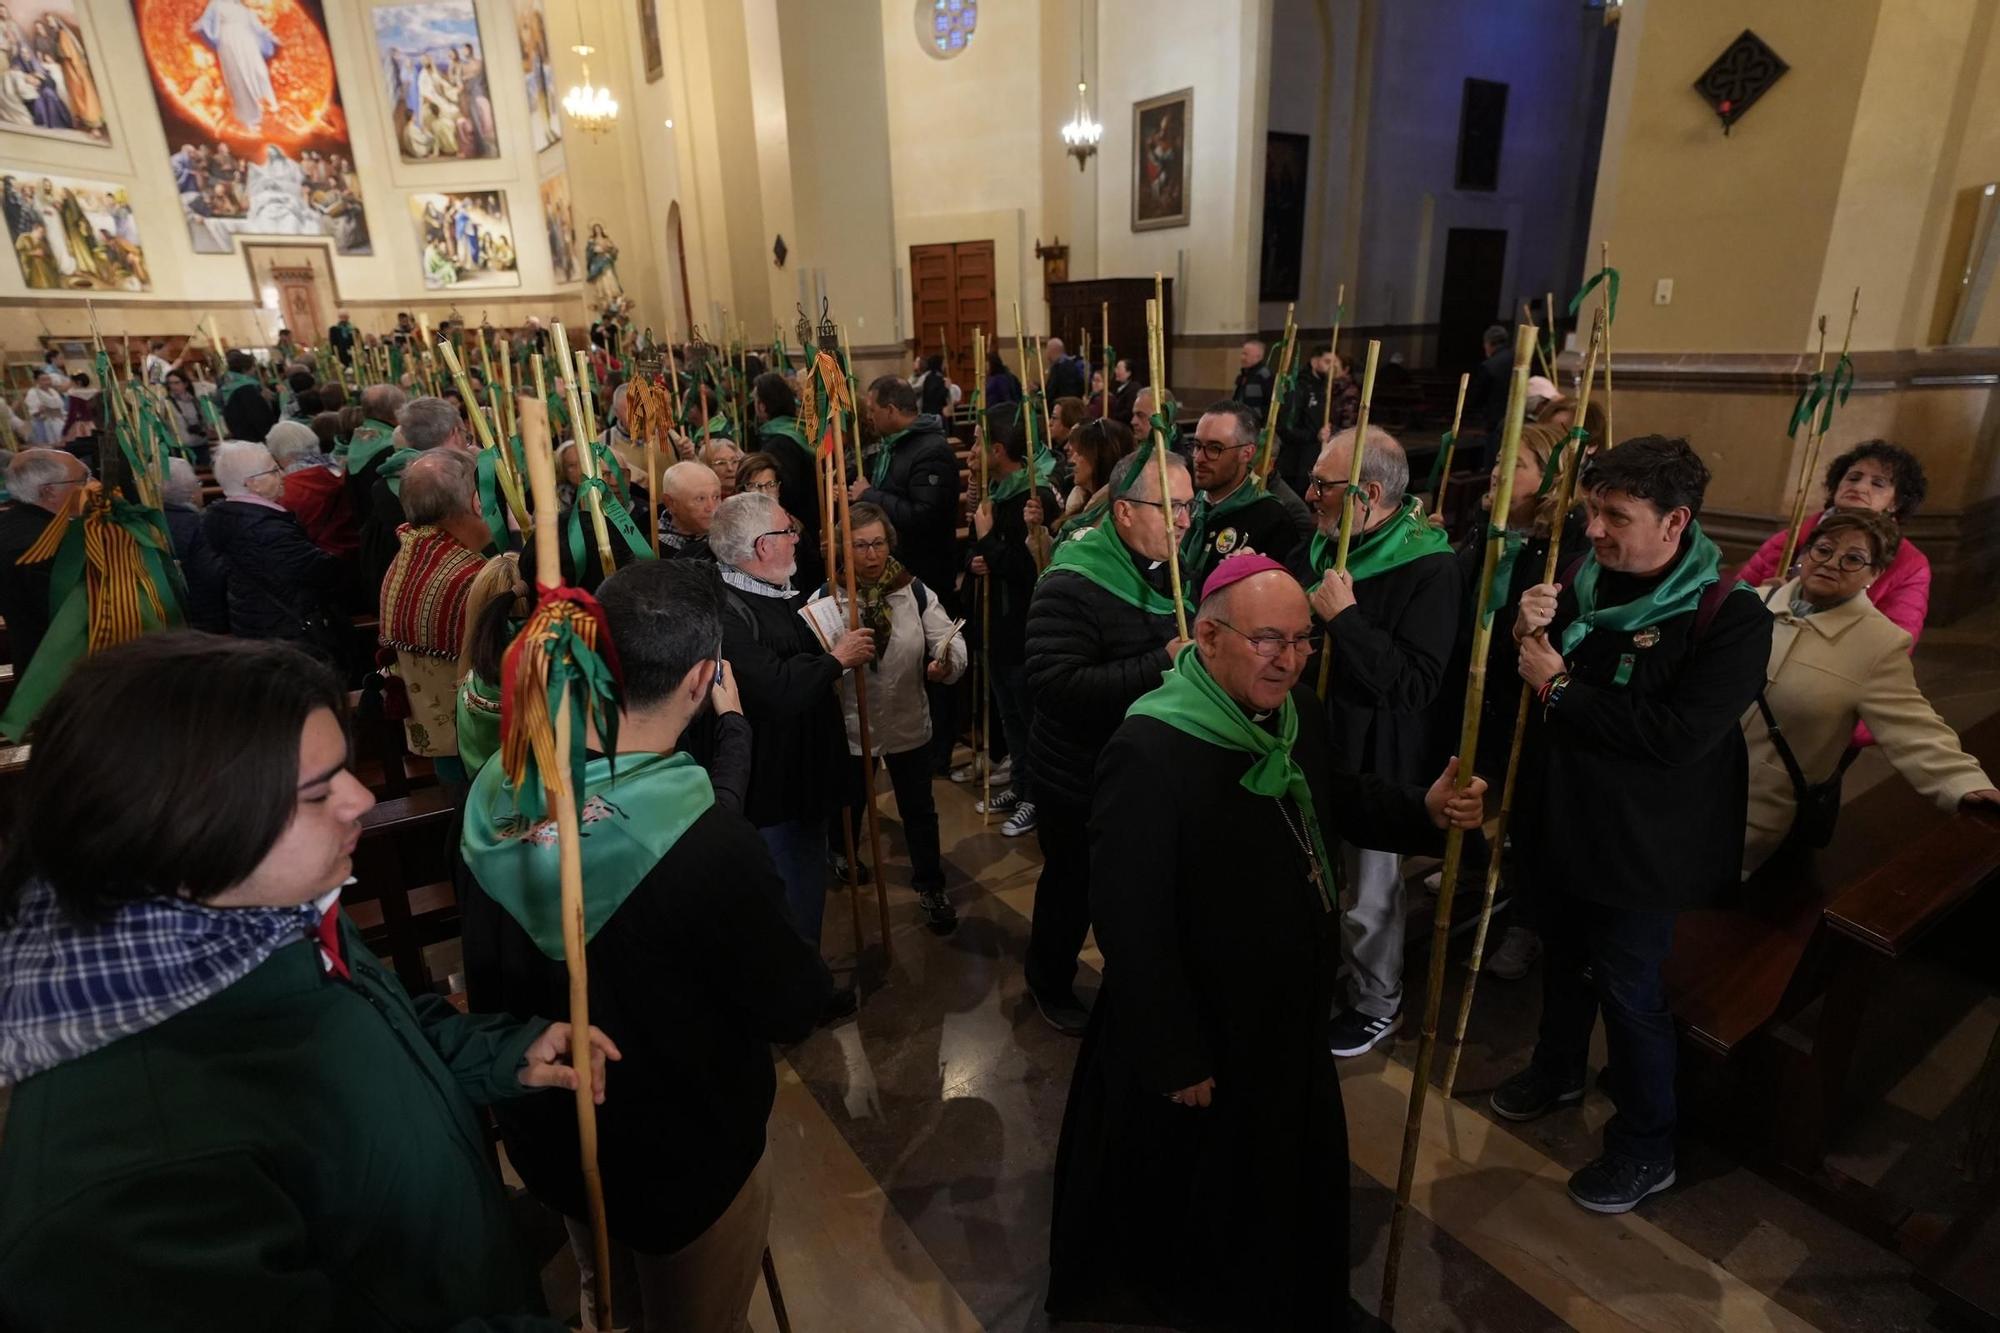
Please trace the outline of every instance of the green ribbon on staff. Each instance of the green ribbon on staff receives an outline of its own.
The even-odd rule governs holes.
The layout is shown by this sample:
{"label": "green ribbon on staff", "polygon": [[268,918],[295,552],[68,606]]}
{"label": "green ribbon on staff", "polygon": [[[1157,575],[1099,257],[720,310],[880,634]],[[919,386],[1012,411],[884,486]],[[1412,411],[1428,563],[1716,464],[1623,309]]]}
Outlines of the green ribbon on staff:
{"label": "green ribbon on staff", "polygon": [[1441,435],[1439,445],[1425,488],[1426,493],[1435,496],[1442,477],[1446,458],[1451,453],[1456,433],[1448,430]]}
{"label": "green ribbon on staff", "polygon": [[586,512],[588,495],[597,494],[605,520],[623,539],[633,558],[655,558],[650,545],[639,531],[631,516],[601,476],[585,477],[578,484],[567,527],[567,543],[574,569],[581,571],[584,567],[583,517]]}
{"label": "green ribbon on staff", "polygon": [[1586,297],[1601,284],[1606,287],[1606,320],[1607,328],[1614,322],[1620,284],[1620,273],[1618,269],[1607,266],[1591,277],[1578,292],[1569,304],[1568,313],[1575,317]]}
{"label": "green ribbon on staff", "polygon": [[1542,478],[1536,492],[1537,498],[1545,496],[1551,491],[1564,464],[1566,453],[1573,448],[1578,451],[1578,466],[1581,467],[1581,452],[1589,434],[1582,426],[1573,426],[1557,447],[1544,470]]}

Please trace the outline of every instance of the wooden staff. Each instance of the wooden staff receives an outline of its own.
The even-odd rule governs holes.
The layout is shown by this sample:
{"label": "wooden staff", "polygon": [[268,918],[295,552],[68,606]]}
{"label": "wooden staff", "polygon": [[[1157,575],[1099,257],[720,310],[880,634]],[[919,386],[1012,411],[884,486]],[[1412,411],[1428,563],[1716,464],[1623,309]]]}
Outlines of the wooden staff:
{"label": "wooden staff", "polygon": [[1104,360],[1101,418],[1108,418],[1114,369],[1113,349],[1109,337],[1109,306],[1107,301],[1101,303],[1102,349]]}
{"label": "wooden staff", "polygon": [[1154,396],[1156,420],[1152,433],[1160,494],[1160,509],[1164,523],[1171,592],[1179,639],[1188,639],[1188,627],[1183,595],[1179,551],[1180,535],[1174,523],[1171,476],[1167,458],[1171,443],[1156,421],[1164,419],[1168,401],[1162,323],[1164,305],[1162,274],[1155,272],[1155,296],[1147,302],[1148,361]]}
{"label": "wooden staff", "polygon": [[665,396],[658,387],[636,380],[631,391],[638,394],[638,406],[643,413],[642,426],[646,464],[650,544],[655,556],[659,555],[661,540],[660,518],[661,500],[659,489],[660,477],[658,437],[663,427],[658,416],[667,409]]}
{"label": "wooden staff", "polygon": [[[569,987],[570,1056],[578,1080],[574,1100],[578,1125],[581,1164],[591,1216],[595,1262],[593,1302],[601,1326],[610,1327],[612,1316],[611,1257],[602,1181],[598,1165],[580,839],[576,794],[571,789],[570,739],[571,691],[564,690],[553,722],[555,762],[542,771],[547,803],[557,821],[564,948]],[[522,399],[517,405],[536,514],[549,514],[551,532],[557,510],[555,478],[544,399]],[[559,547],[556,541],[537,542],[536,582],[551,589],[562,584]]]}
{"label": "wooden staff", "polygon": [[[1811,488],[1823,439],[1821,420],[1831,421],[1831,402],[1824,413],[1815,406],[1811,411],[1790,521],[1778,571],[1778,578],[1783,581],[1790,569],[1800,541]],[[1858,313],[1859,291],[1856,287],[1839,359],[1836,363],[1836,379],[1840,372],[1840,366],[1847,361],[1853,326]],[[1826,317],[1819,318],[1820,347],[1819,370],[1824,373]],[[1822,383],[1830,398],[1834,386]]]}
{"label": "wooden staff", "polygon": [[[893,948],[886,898],[885,876],[876,788],[876,762],[872,746],[865,663],[853,669],[859,739],[863,758],[867,832],[869,837],[878,910],[878,922],[886,965],[893,963]],[[847,484],[835,486],[844,560],[844,582],[847,599],[848,628],[850,632],[860,628],[860,613],[856,585],[852,524]],[[844,434],[837,405],[823,394],[833,426],[833,450],[838,476],[844,480],[846,471]],[[856,942],[858,962],[860,940],[857,932]]]}
{"label": "wooden staff", "polygon": [[[1451,1101],[1501,874],[1502,855],[1511,819],[1521,753],[1533,694],[1523,687],[1519,699],[1495,826],[1490,841],[1491,854],[1484,881],[1481,911],[1475,927],[1471,953],[1466,965],[1468,972],[1447,1052],[1440,1093],[1444,1103]],[[1585,441],[1579,436],[1563,451],[1550,519],[1549,544],[1544,559],[1541,583],[1553,583],[1558,575],[1561,553],[1561,537],[1569,510],[1573,505],[1584,458]],[[1576,411],[1577,430],[1589,404],[1602,342],[1604,311],[1600,308],[1594,319]],[[1507,519],[1503,516],[1491,521],[1504,528]]]}
{"label": "wooden staff", "polygon": [[[980,650],[975,681],[980,705],[975,732],[974,775],[980,798],[978,804],[984,829],[991,823],[991,714],[992,674],[990,649],[991,633],[991,569],[980,581]],[[986,404],[984,375],[975,379],[973,445],[978,465],[978,494],[982,504],[989,492],[990,471],[986,433]],[[987,352],[983,326],[976,326],[974,336],[974,360],[983,367]]]}
{"label": "wooden staff", "polygon": [[[1436,905],[1424,1011],[1412,1081],[1386,1258],[1379,1318],[1393,1325],[1397,1283],[1410,1206],[1424,1107],[1434,1055],[1451,921],[1451,910],[1462,860],[1464,831],[1455,826],[1448,830],[1444,863]],[[1491,625],[1484,611],[1504,542],[1499,527],[1489,527],[1477,599],[1474,604],[1474,626],[1455,781],[1457,791],[1463,792],[1474,779]],[[1511,505],[1514,470],[1522,432],[1535,331],[1531,324],[1517,328],[1510,394],[1497,466],[1492,513],[1503,521]]]}
{"label": "wooden staff", "polygon": [[[1339,361],[1338,338],[1344,314],[1344,282],[1337,285],[1336,310],[1329,338],[1329,353],[1334,361]],[[1326,400],[1323,406],[1323,415],[1322,428],[1323,434],[1330,426],[1330,415],[1332,395],[1332,376],[1330,363],[1328,375]]]}
{"label": "wooden staff", "polygon": [[1454,412],[1450,434],[1444,448],[1444,455],[1440,462],[1439,483],[1432,501],[1432,514],[1441,521],[1443,514],[1443,501],[1448,485],[1459,432],[1461,427],[1463,405],[1468,391],[1469,373],[1462,373],[1459,381]]}
{"label": "wooden staff", "polygon": [[1282,409],[1283,386],[1293,364],[1297,339],[1294,321],[1294,305],[1288,303],[1278,367],[1274,381],[1262,440],[1257,454],[1256,481],[1260,486],[1266,482],[1274,464],[1277,450],[1276,437],[1278,420]]}
{"label": "wooden staff", "polygon": [[[1546,377],[1554,383],[1556,376],[1538,335],[1534,350],[1534,365]],[[1528,301],[1522,301],[1519,308],[1520,322],[1525,325],[1535,325]]]}
{"label": "wooden staff", "polygon": [[[1603,448],[1615,447],[1617,440],[1613,419],[1613,403],[1611,326],[1612,320],[1611,302],[1613,287],[1607,277],[1602,298],[1606,316],[1603,339],[1603,362],[1605,425],[1605,439],[1600,443]],[[1601,242],[1601,272],[1609,271],[1608,242]],[[1576,424],[1583,424],[1579,416]]]}
{"label": "wooden staff", "polygon": [[471,408],[470,416],[482,448],[495,451],[495,474],[519,529],[525,534],[531,530],[530,518],[509,458],[504,449],[499,449],[492,430],[473,393],[461,359],[449,342],[440,342],[439,349],[461,395]]}
{"label": "wooden staff", "polygon": [[[1031,500],[1037,495],[1036,455],[1038,442],[1034,417],[1035,398],[1025,394],[1023,403],[1026,431],[1026,458],[1028,494]],[[1024,525],[1024,540],[1038,572],[1046,567],[1052,554],[1045,528],[1039,533]],[[1019,302],[1014,302],[1013,311],[1016,328],[1017,354],[1026,357],[1024,331],[1021,323]],[[1046,371],[1041,340],[1037,339],[1037,362],[1043,366],[1041,400],[1046,404]],[[985,480],[985,461],[982,457],[982,487]],[[982,488],[981,495],[982,503],[986,502],[988,493]],[[1053,419],[1044,415],[1045,424]]]}
{"label": "wooden staff", "polygon": [[[1356,513],[1355,493],[1360,484],[1374,384],[1379,360],[1380,340],[1369,340],[1367,347],[1347,487],[1344,494],[1336,550],[1335,573],[1345,573],[1350,550]],[[1331,629],[1323,634],[1317,693],[1323,701],[1329,693],[1332,654]]]}
{"label": "wooden staff", "polygon": [[[587,481],[598,478],[599,470],[594,450],[595,441],[583,433],[585,420],[577,380],[577,361],[572,355],[564,326],[559,321],[552,326],[558,366],[563,370],[565,396],[582,477]],[[603,572],[607,577],[616,571],[616,560],[610,543],[608,527],[603,514],[601,497],[595,487],[586,492],[585,500]],[[536,390],[542,390],[539,374]]]}

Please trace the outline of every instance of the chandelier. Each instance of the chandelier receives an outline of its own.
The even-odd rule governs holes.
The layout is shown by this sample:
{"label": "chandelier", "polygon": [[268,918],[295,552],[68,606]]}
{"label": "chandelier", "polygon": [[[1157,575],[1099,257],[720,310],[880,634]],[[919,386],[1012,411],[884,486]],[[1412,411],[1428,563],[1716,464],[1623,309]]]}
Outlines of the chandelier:
{"label": "chandelier", "polygon": [[1060,132],[1068,153],[1076,158],[1080,172],[1084,170],[1088,159],[1095,154],[1103,133],[1103,126],[1092,117],[1086,100],[1087,84],[1081,78],[1078,83],[1078,105],[1072,119],[1062,127]]}
{"label": "chandelier", "polygon": [[[567,117],[594,138],[614,125],[620,107],[607,86],[595,86],[591,83],[588,58],[597,49],[581,42],[571,48],[582,60],[582,83],[571,87],[563,96],[561,104]],[[578,37],[583,36],[580,4],[578,10]]]}

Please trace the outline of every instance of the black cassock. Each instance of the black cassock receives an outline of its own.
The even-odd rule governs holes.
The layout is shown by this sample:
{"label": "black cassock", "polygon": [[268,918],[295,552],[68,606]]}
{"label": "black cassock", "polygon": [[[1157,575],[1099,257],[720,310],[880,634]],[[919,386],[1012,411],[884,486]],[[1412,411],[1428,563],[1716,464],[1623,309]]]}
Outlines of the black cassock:
{"label": "black cassock", "polygon": [[[1343,1328],[1348,1320],[1349,1168],[1344,1110],[1326,1030],[1335,994],[1339,920],[1313,884],[1299,816],[1289,801],[1254,794],[1239,785],[1253,757],[1202,742],[1154,718],[1124,721],[1098,763],[1092,817],[1091,916],[1105,961],[1104,981],[1075,1068],[1056,1161],[1048,1310],[1055,1317],[1267,1330]],[[1433,851],[1443,840],[1423,809],[1423,791],[1331,769],[1322,709],[1303,687],[1293,693],[1301,714],[1294,755],[1307,773],[1328,847],[1343,838],[1390,850]],[[1167,1096],[1211,1076],[1217,1082],[1211,1107],[1181,1106]]]}

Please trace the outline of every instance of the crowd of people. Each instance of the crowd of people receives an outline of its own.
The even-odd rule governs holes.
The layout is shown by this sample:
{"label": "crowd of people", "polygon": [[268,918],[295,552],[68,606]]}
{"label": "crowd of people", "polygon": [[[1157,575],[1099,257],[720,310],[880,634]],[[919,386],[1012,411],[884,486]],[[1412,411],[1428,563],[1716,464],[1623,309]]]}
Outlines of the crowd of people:
{"label": "crowd of people", "polygon": [[[528,1195],[563,1218],[588,1287],[596,1264],[571,1098],[566,980],[556,837],[497,763],[508,645],[530,613],[540,543],[600,606],[623,686],[616,723],[588,730],[582,792],[596,1122],[617,1311],[585,1311],[592,1327],[739,1328],[755,1285],[773,1201],[764,1138],[776,1091],[770,1048],[851,1016],[863,999],[822,957],[829,889],[878,877],[861,816],[885,770],[923,924],[949,935],[969,887],[940,845],[939,782],[1041,853],[1023,975],[1041,1018],[1081,1042],[1056,1159],[1048,1310],[1058,1317],[1260,1328],[1365,1326],[1344,1285],[1349,1168],[1338,1069],[1404,1028],[1408,858],[1465,829],[1471,858],[1503,858],[1508,904],[1492,973],[1518,980],[1542,957],[1540,1029],[1531,1060],[1491,1095],[1496,1115],[1526,1121],[1580,1103],[1600,1015],[1616,1114],[1568,1193],[1593,1212],[1625,1212],[1675,1182],[1675,1032],[1661,976],[1678,913],[1755,885],[1824,837],[1848,755],[1869,743],[1941,807],[2000,803],[2000,792],[1918,691],[1909,656],[1925,619],[1929,566],[1900,528],[1924,497],[1917,459],[1884,440],[1843,453],[1787,570],[1782,533],[1732,576],[1700,521],[1710,470],[1686,440],[1650,434],[1613,443],[1549,382],[1532,391],[1494,600],[1475,607],[1487,523],[1454,545],[1393,433],[1359,423],[1360,385],[1331,345],[1312,348],[1288,402],[1254,340],[1230,398],[1183,412],[1119,360],[1109,385],[1055,340],[1025,380],[994,356],[971,396],[932,357],[860,390],[858,458],[830,481],[792,367],[753,358],[734,411],[692,382],[653,495],[620,337],[595,338],[600,438],[556,421],[560,506],[523,536],[462,398],[333,373],[366,346],[343,316],[323,354],[293,348],[273,385],[238,351],[217,376],[152,344],[143,371],[187,430],[161,497],[191,630],[151,633],[84,659],[35,720],[27,790],[0,855],[0,1082],[15,1085],[0,1167],[0,1322],[27,1327],[112,1327],[167,1305],[219,1327],[550,1328],[473,1107],[490,1105]],[[453,804],[467,1011],[397,985],[338,909],[371,795],[350,773],[347,690],[380,699]],[[19,406],[0,525],[0,605],[18,672],[50,628],[50,562],[24,559],[94,478],[49,366]],[[1495,614],[1481,753],[1454,755],[1472,622]],[[1531,700],[1510,844],[1478,838],[1522,692]],[[1557,514],[1548,488],[1576,425],[1585,439],[1577,509]],[[1100,989],[1077,984],[1089,933],[1106,959]],[[963,757],[980,714],[990,764]],[[1505,397],[1467,404],[1497,431]]]}

